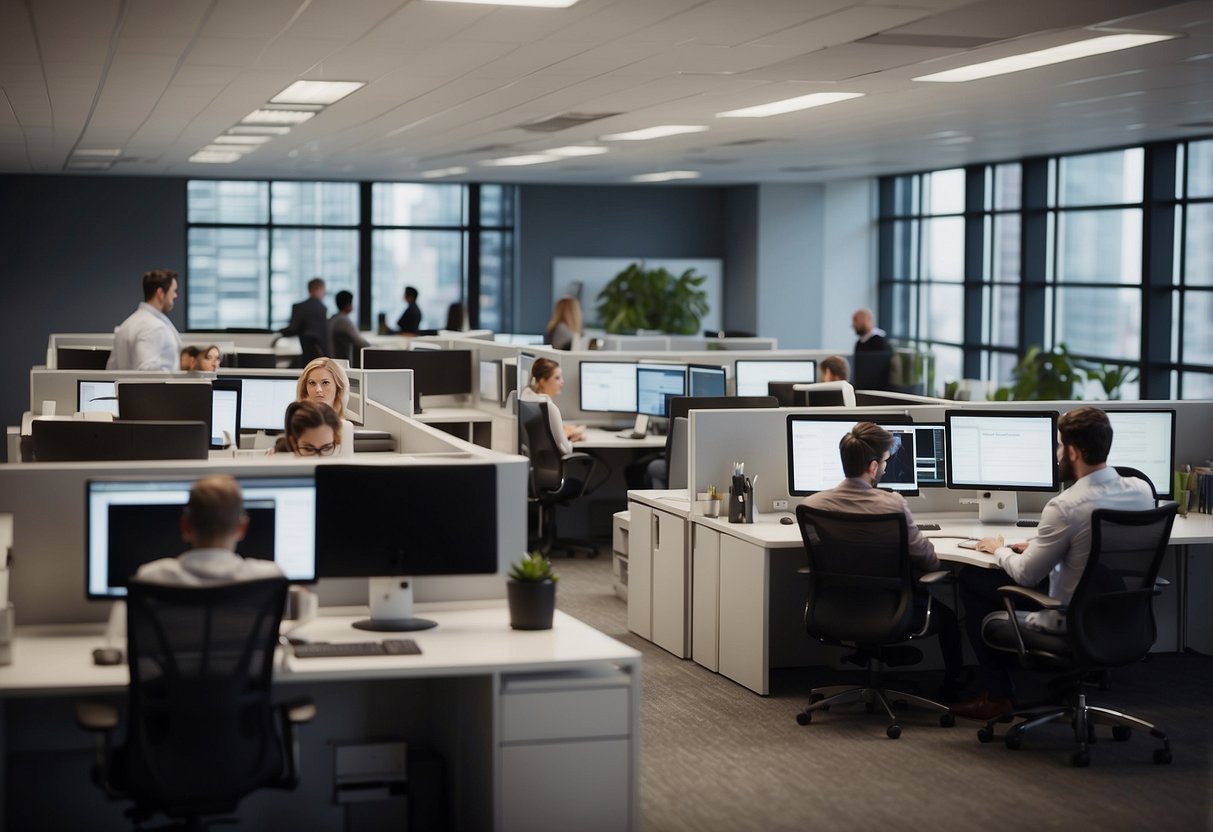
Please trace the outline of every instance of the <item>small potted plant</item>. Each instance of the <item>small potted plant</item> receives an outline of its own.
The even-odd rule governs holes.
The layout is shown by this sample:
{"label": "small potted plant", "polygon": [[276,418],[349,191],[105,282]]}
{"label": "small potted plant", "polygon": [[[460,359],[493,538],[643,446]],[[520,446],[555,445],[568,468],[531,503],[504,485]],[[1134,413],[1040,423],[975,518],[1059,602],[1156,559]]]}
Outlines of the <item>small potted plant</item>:
{"label": "small potted plant", "polygon": [[507,584],[507,595],[512,629],[539,630],[551,628],[555,609],[555,587],[558,576],[552,571],[551,562],[541,552],[536,551],[524,556],[511,567]]}

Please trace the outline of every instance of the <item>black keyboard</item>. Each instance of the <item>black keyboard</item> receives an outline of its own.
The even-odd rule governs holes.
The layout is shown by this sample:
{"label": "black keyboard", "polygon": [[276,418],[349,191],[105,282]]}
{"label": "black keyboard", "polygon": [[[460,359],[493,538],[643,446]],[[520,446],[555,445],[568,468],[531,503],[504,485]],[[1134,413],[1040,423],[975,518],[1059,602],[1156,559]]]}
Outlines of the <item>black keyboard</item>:
{"label": "black keyboard", "polygon": [[919,530],[924,531],[937,531],[941,530],[941,525],[934,523],[918,523],[917,526]]}
{"label": "black keyboard", "polygon": [[381,641],[357,642],[340,642],[336,643],[322,642],[297,644],[293,647],[295,656],[299,658],[352,657],[387,655],[416,655],[422,652],[413,639],[385,639]]}
{"label": "black keyboard", "polygon": [[1016,522],[1016,527],[1038,527],[1038,521],[1034,520],[1020,520]]}

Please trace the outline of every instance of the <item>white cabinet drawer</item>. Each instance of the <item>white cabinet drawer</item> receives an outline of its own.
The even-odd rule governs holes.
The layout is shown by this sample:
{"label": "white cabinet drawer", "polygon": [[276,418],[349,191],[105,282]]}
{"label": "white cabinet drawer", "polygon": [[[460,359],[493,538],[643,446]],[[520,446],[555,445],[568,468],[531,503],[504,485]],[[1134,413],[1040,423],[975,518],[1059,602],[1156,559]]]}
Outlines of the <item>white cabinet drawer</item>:
{"label": "white cabinet drawer", "polygon": [[581,688],[569,690],[551,690],[505,693],[500,698],[502,712],[501,741],[506,742],[627,736],[630,731],[630,685],[599,688]]}

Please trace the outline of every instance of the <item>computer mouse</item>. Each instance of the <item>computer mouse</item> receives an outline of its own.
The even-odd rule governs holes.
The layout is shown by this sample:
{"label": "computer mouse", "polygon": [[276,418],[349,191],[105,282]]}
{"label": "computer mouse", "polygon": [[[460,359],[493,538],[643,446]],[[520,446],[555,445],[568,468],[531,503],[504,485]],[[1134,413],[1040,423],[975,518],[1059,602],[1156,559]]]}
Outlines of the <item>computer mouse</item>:
{"label": "computer mouse", "polygon": [[123,652],[120,648],[114,647],[99,647],[92,651],[93,660],[94,664],[104,666],[120,664],[123,660]]}
{"label": "computer mouse", "polygon": [[782,516],[780,519],[780,523],[784,525],[790,525],[794,523],[794,518],[787,516]]}

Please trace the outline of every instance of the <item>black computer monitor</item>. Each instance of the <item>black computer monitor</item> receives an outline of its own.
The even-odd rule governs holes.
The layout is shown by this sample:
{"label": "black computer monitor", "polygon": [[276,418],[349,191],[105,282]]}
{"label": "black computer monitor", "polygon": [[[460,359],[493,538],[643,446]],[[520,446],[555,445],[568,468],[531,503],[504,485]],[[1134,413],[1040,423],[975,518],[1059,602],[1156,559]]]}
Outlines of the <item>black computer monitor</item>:
{"label": "black computer monitor", "polygon": [[918,488],[946,487],[946,454],[945,427],[943,423],[924,423],[907,421],[899,422],[880,421],[881,426],[893,433],[912,434],[912,443]]}
{"label": "black computer monitor", "polygon": [[516,365],[516,384],[515,388],[519,393],[530,384],[533,364],[537,360],[537,356],[531,353],[521,351],[518,355]]}
{"label": "black computer monitor", "polygon": [[519,372],[516,358],[515,360],[504,360],[502,363],[502,404],[505,405],[509,398],[509,393],[513,390],[516,394],[520,392],[519,385]]}
{"label": "black computer monitor", "polygon": [[266,431],[281,432],[284,428],[286,407],[297,399],[298,383],[296,378],[268,376],[238,376],[241,385],[240,426],[243,431]]}
{"label": "black computer monitor", "polygon": [[[361,629],[397,631],[434,627],[434,622],[412,617],[412,583],[406,576],[484,574],[498,573],[497,470],[493,464],[423,465],[351,465],[335,464],[316,467],[316,578],[370,578],[371,618],[354,624]],[[476,495],[474,515],[469,515],[467,495]]]}
{"label": "black computer monitor", "polygon": [[503,368],[501,360],[480,360],[478,381],[479,397],[482,402],[500,403],[504,399],[503,376]]}
{"label": "black computer monitor", "polygon": [[687,366],[682,365],[639,363],[636,368],[636,409],[638,414],[664,418],[667,414],[667,402],[669,397],[682,397],[686,395],[687,377]]}
{"label": "black computer monitor", "polygon": [[[124,596],[129,580],[143,563],[180,554],[190,548],[181,538],[180,519],[193,483],[187,480],[139,479],[135,480],[89,480],[86,484],[86,595],[92,599],[110,599]],[[312,477],[268,477],[239,477],[245,508],[250,520],[247,536],[235,546],[239,555],[275,561],[291,582],[315,581],[314,535],[315,517],[315,489]]]}
{"label": "black computer monitor", "polygon": [[116,388],[116,382],[112,380],[99,380],[77,379],[77,412],[106,412],[118,417],[118,404]]}
{"label": "black computer monitor", "polygon": [[366,348],[362,351],[362,367],[366,369],[411,369],[414,374],[413,379],[415,395],[421,396],[470,394],[472,390],[472,351],[417,348],[408,350],[387,350]]}
{"label": "black computer monitor", "polygon": [[769,382],[786,382],[811,383],[815,381],[815,360],[782,360],[770,359],[758,360],[740,359],[735,362],[735,393],[739,396],[760,396],[769,395]]}
{"label": "black computer monitor", "polygon": [[789,414],[787,421],[787,463],[789,495],[803,496],[836,487],[845,477],[839,447],[842,438],[859,422],[874,422],[894,434],[894,444],[890,451],[890,458],[878,487],[910,496],[918,494],[917,469],[915,465],[915,436],[913,432],[892,429],[899,422],[878,416],[846,415]]}
{"label": "black computer monitor", "polygon": [[1137,469],[1149,477],[1160,499],[1174,499],[1175,443],[1175,411],[1142,409],[1110,410],[1105,411],[1113,430],[1113,439],[1107,462],[1111,466],[1127,466]]}
{"label": "black computer monitor", "polygon": [[1016,492],[1021,491],[1056,491],[1059,485],[1056,455],[1057,413],[1053,411],[1019,411],[947,410],[945,416],[947,487],[951,489],[966,489],[980,492],[979,509],[982,522],[1015,522],[1018,517]]}
{"label": "black computer monitor", "polygon": [[35,420],[32,425],[33,458],[38,462],[208,459],[210,436],[205,423],[198,421],[99,421],[70,419],[66,420]]}
{"label": "black computer monitor", "polygon": [[790,407],[807,406],[807,395],[802,391],[797,391],[793,388],[802,382],[790,382],[772,381],[767,384],[767,393],[777,401],[779,407]]}
{"label": "black computer monitor", "polygon": [[579,406],[582,411],[637,413],[636,384],[637,362],[582,361],[579,365]]}
{"label": "black computer monitor", "polygon": [[212,379],[212,402],[211,447],[217,449],[226,448],[228,439],[233,445],[238,443],[241,425],[240,419],[241,411],[242,385],[239,378]]}
{"label": "black computer monitor", "polygon": [[109,348],[94,346],[57,346],[56,351],[56,369],[64,370],[75,369],[96,370],[105,369],[111,352]]}
{"label": "black computer monitor", "polygon": [[116,384],[120,418],[125,421],[140,420],[175,421],[201,421],[205,423],[210,438],[212,422],[212,386],[210,380],[168,381],[138,381],[120,380]]}
{"label": "black computer monitor", "polygon": [[727,395],[726,384],[726,372],[723,366],[690,364],[688,368],[688,395],[694,397],[722,397]]}

